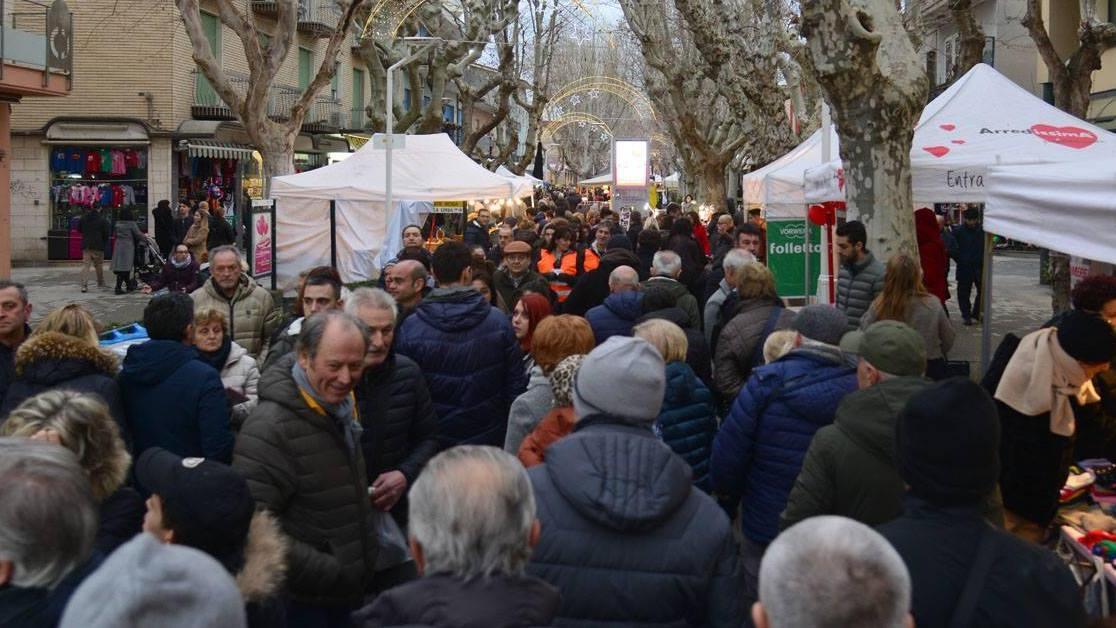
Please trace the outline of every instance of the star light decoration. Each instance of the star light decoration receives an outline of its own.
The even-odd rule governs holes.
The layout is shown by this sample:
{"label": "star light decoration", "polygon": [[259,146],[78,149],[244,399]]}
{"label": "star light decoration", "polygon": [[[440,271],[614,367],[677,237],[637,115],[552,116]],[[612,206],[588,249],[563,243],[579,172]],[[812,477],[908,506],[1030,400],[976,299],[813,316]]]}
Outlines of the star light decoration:
{"label": "star light decoration", "polygon": [[565,114],[564,108],[560,105],[555,105],[551,110],[553,119],[559,119]]}
{"label": "star light decoration", "polygon": [[581,99],[580,95],[574,94],[570,99],[571,104],[576,106],[580,104],[581,103]]}
{"label": "star light decoration", "polygon": [[588,91],[588,96],[591,100],[595,100],[600,97],[601,91],[595,88]]}
{"label": "star light decoration", "polygon": [[587,123],[585,120],[581,120],[579,121],[578,122],[578,127],[581,128],[585,128]]}
{"label": "star light decoration", "polygon": [[601,141],[606,141],[610,139],[610,135],[606,132],[602,131],[599,137]]}

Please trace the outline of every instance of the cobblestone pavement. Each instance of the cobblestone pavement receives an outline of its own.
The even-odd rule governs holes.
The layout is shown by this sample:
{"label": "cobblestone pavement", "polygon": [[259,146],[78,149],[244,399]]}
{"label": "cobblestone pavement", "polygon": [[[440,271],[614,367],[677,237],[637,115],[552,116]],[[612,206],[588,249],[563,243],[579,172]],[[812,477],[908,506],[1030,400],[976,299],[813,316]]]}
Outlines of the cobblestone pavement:
{"label": "cobblestone pavement", "polygon": [[[75,263],[58,263],[13,269],[13,278],[28,286],[33,304],[33,322],[52,310],[72,302],[84,302],[97,319],[107,327],[139,320],[149,297],[139,292],[115,296],[112,288],[114,277],[106,268],[106,288],[97,288],[91,280],[89,293],[81,293],[79,287],[80,265]],[[1038,284],[1038,254],[1004,253],[997,255],[994,263],[992,327],[993,325],[993,349],[1007,332],[1029,332],[1050,318],[1050,288]],[[963,327],[956,300],[950,300],[947,305],[958,332],[956,344],[950,358],[973,361],[973,373],[979,372],[981,326]],[[956,289],[951,280],[951,294],[956,295]]]}

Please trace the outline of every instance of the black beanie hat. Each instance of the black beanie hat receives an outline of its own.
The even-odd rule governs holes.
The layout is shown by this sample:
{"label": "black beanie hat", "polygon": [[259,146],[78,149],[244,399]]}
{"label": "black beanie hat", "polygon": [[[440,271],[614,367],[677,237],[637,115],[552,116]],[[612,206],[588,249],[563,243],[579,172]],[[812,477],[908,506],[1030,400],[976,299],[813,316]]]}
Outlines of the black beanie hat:
{"label": "black beanie hat", "polygon": [[1072,310],[1059,322],[1057,330],[1057,338],[1060,345],[1065,352],[1077,361],[1089,364],[1100,364],[1110,362],[1116,355],[1116,334],[1110,324],[1098,316],[1079,310]]}
{"label": "black beanie hat", "polygon": [[997,409],[991,396],[980,386],[964,377],[956,377],[933,384],[911,397],[899,415],[896,430],[899,471],[911,494],[938,505],[969,505],[981,502],[996,486],[1000,469],[999,455],[1000,429]]}

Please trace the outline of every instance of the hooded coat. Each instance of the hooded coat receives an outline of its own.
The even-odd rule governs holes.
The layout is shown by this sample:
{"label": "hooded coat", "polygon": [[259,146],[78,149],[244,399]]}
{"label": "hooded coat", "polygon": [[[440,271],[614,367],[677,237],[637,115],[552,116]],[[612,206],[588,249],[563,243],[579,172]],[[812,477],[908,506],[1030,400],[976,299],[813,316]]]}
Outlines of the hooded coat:
{"label": "hooded coat", "polygon": [[700,331],[702,327],[702,314],[695,297],[690,292],[685,284],[671,278],[656,276],[642,283],[644,291],[650,288],[659,288],[664,289],[675,299],[675,305],[687,315],[682,327]]}
{"label": "hooded coat", "polygon": [[933,210],[926,208],[921,208],[915,212],[916,235],[923,274],[923,282],[927,291],[938,298],[943,304],[949,299],[948,280],[948,253],[944,242]]}
{"label": "hooded coat", "polygon": [[105,403],[121,431],[121,436],[127,445],[130,440],[118,386],[115,380],[117,368],[117,362],[114,356],[77,338],[56,332],[47,332],[29,337],[17,350],[15,360],[15,376],[0,407],[0,417],[5,417],[25,400],[47,390],[62,389],[95,395]]}
{"label": "hooded coat", "polygon": [[118,380],[125,414],[133,443],[133,452],[141,452],[156,445],[182,457],[204,457],[227,463],[231,460],[234,436],[230,428],[229,415],[224,387],[217,371],[199,360],[195,349],[180,342],[167,340],[151,340],[129,347]]}
{"label": "hooded coat", "polygon": [[259,405],[248,418],[238,436],[232,466],[244,476],[258,508],[269,511],[278,521],[283,534],[289,538],[287,593],[294,600],[309,606],[357,606],[362,600],[373,573],[377,552],[365,464],[360,446],[349,447],[336,419],[309,405],[291,373],[296,356],[287,355],[261,377]]}
{"label": "hooded coat", "polygon": [[271,293],[267,290],[242,274],[231,298],[226,297],[217,286],[212,278],[191,294],[196,309],[214,308],[225,314],[233,341],[242,346],[252,358],[259,359],[266,351],[268,343],[280,323],[281,313],[275,306]]}
{"label": "hooded coat", "polygon": [[839,350],[799,348],[772,363],[756,369],[734,402],[714,442],[711,469],[714,489],[725,494],[744,498],[741,525],[745,537],[756,544],[767,545],[778,534],[778,522],[812,439],[818,429],[833,422],[835,411],[842,399],[857,388],[855,371],[845,363]]}
{"label": "hooded coat", "polygon": [[895,429],[897,418],[908,399],[928,385],[928,380],[916,377],[896,377],[847,395],[839,404],[833,424],[820,428],[812,440],[780,521],[780,530],[785,529],[807,518],[820,515],[839,515],[873,526],[892,520],[901,514],[905,485],[898,472]]}
{"label": "hooded coat", "polygon": [[471,444],[503,445],[511,403],[527,386],[520,347],[507,317],[492,306],[475,290],[463,288],[435,289],[404,322],[395,338],[395,350],[417,363],[426,380],[439,421],[440,440],[446,445]]}
{"label": "hooded coat", "polygon": [[608,282],[611,272],[621,266],[629,266],[638,272],[640,265],[640,260],[632,251],[622,248],[615,248],[605,252],[601,257],[598,267],[582,275],[578,280],[562,308],[562,313],[584,316],[590,309],[600,305],[611,295]]}
{"label": "hooded coat", "polygon": [[487,577],[463,578],[444,573],[437,573],[399,586],[379,595],[372,604],[354,615],[355,625],[365,628],[378,628],[392,626],[455,628],[525,628],[551,625],[559,605],[560,592],[542,580],[528,576],[510,576],[497,573]]}
{"label": "hooded coat", "polygon": [[631,336],[633,327],[642,315],[642,293],[632,290],[608,295],[602,304],[589,309],[585,316],[593,331],[596,344],[599,345],[612,336]]}
{"label": "hooded coat", "polygon": [[276,625],[276,618],[282,616],[281,602],[279,598],[286,575],[288,543],[279,528],[278,523],[271,514],[261,511],[252,516],[244,549],[244,562],[240,570],[234,576],[237,587],[245,603],[248,628],[268,628]]}
{"label": "hooded coat", "polygon": [[739,626],[745,612],[741,604],[736,548],[727,516],[709,496],[693,488],[690,467],[645,426],[631,425],[603,416],[581,418],[574,433],[548,447],[545,462],[528,470],[536,497],[542,532],[527,571],[557,587],[563,593],[556,626]]}
{"label": "hooded coat", "polygon": [[666,384],[662,408],[655,424],[656,431],[664,442],[692,468],[694,486],[710,493],[709,462],[717,425],[712,393],[697,377],[688,365],[678,361],[666,364]]}

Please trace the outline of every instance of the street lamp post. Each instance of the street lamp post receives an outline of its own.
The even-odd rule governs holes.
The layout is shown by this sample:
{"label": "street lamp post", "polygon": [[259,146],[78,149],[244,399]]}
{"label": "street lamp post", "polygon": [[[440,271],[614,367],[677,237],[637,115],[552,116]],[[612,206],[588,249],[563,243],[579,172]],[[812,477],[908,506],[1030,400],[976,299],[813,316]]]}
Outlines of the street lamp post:
{"label": "street lamp post", "polygon": [[435,44],[442,41],[438,38],[424,37],[406,37],[404,42],[422,42],[421,46],[408,56],[393,64],[387,69],[386,76],[385,110],[386,132],[386,144],[385,185],[385,211],[393,212],[392,178],[392,162],[394,143],[394,126],[393,111],[394,83],[393,79],[395,70],[417,59]]}

